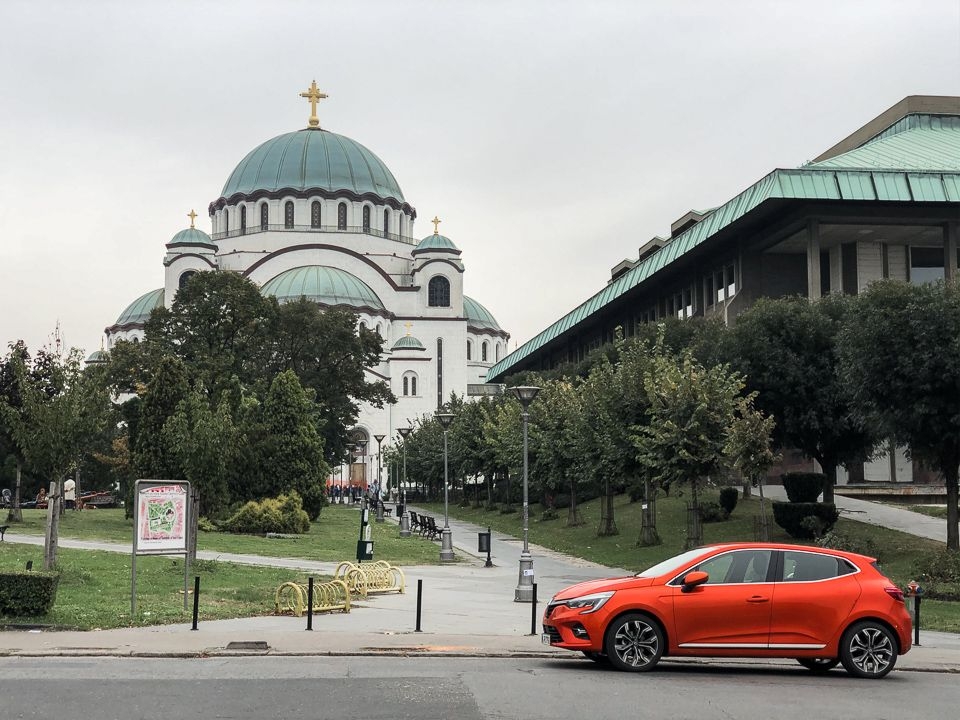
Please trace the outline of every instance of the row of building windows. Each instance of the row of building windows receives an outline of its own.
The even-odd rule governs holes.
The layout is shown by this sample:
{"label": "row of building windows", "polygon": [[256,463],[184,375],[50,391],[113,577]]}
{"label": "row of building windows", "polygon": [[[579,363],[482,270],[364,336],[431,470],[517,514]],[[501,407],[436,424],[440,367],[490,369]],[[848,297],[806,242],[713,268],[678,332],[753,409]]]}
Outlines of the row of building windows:
{"label": "row of building windows", "polygon": [[[488,341],[483,341],[480,346],[481,350],[480,362],[489,362],[489,345]],[[466,352],[468,361],[472,360],[473,350],[473,341],[468,338],[467,343]],[[501,349],[500,343],[495,343],[495,360],[497,363],[500,359]]]}
{"label": "row of building windows", "polygon": [[[296,210],[294,202],[289,200],[284,203],[283,209],[284,229],[293,229],[296,225]],[[322,228],[322,202],[315,200],[310,204],[310,227],[314,229]],[[337,207],[337,230],[344,230],[348,229],[348,206],[346,202],[340,202]],[[372,225],[372,207],[365,204],[362,209],[362,232],[370,232]],[[260,230],[265,231],[269,229],[269,205],[266,201],[260,204]],[[384,236],[390,234],[391,213],[390,209],[384,208],[382,218],[382,232]],[[245,233],[248,226],[246,205],[241,205],[239,212],[239,229],[241,234]],[[225,208],[222,213],[223,232],[230,233],[230,210]],[[401,217],[400,235],[403,230]]]}

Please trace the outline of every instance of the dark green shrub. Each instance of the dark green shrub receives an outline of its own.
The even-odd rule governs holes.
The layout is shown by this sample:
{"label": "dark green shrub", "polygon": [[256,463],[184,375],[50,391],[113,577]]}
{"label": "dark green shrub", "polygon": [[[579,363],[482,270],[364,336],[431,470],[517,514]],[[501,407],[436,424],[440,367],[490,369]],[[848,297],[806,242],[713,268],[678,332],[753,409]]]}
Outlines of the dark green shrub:
{"label": "dark green shrub", "polygon": [[302,501],[298,493],[293,491],[287,495],[265,499],[260,502],[250,501],[240,508],[241,509],[222,524],[223,529],[232,533],[261,534],[269,533],[301,534],[309,531],[310,520],[302,505]]}
{"label": "dark green shrub", "polygon": [[919,577],[920,582],[960,583],[960,553],[946,549],[939,552],[922,557],[918,563]]}
{"label": "dark green shrub", "polygon": [[732,513],[736,506],[739,498],[739,493],[737,489],[733,487],[725,487],[720,490],[719,499],[719,504],[721,508],[723,508],[728,516]]}
{"label": "dark green shrub", "polygon": [[47,614],[53,606],[60,577],[58,573],[31,571],[8,571],[0,573],[0,615],[15,616],[35,616]]}
{"label": "dark green shrub", "polygon": [[845,551],[859,554],[875,558],[879,558],[879,547],[877,543],[873,538],[869,537],[858,538],[850,536],[835,529],[833,529],[820,537],[816,544],[822,547]]}
{"label": "dark green shrub", "polygon": [[517,508],[512,505],[502,505],[500,509],[500,514],[512,514],[517,512]]}
{"label": "dark green shrub", "polygon": [[[782,502],[774,502],[772,505],[775,522],[788,533],[791,537],[799,539],[812,539],[831,530],[837,521],[839,514],[834,504],[809,502],[810,503]],[[816,521],[803,522],[808,518],[812,517]]]}
{"label": "dark green shrub", "polygon": [[559,516],[556,510],[552,508],[550,508],[543,511],[541,515],[541,521],[548,521],[558,519]]}
{"label": "dark green shrub", "polygon": [[637,502],[643,500],[645,495],[644,488],[642,484],[636,484],[629,487],[629,497],[631,502]]}
{"label": "dark green shrub", "polygon": [[214,532],[218,530],[216,524],[207,517],[199,517],[198,520],[198,530],[206,532]]}
{"label": "dark green shrub", "polygon": [[719,522],[727,520],[729,516],[728,512],[718,503],[711,501],[700,503],[699,509],[702,522],[706,523]]}
{"label": "dark green shrub", "polygon": [[[301,506],[308,516],[308,521],[317,520],[323,508],[328,505],[328,500],[323,486],[317,482],[304,488],[305,492],[301,495]],[[292,494],[297,494],[296,491],[291,491]]]}
{"label": "dark green shrub", "polygon": [[789,501],[793,503],[815,503],[823,490],[826,476],[819,473],[813,473],[795,472],[782,475],[781,480]]}

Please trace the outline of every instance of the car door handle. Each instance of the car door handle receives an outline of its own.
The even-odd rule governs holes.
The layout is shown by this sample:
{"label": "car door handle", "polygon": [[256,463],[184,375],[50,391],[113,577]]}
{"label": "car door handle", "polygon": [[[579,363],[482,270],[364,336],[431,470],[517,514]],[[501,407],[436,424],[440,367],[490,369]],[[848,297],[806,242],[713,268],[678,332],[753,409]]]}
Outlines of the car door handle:
{"label": "car door handle", "polygon": [[753,596],[745,600],[749,603],[759,603],[768,602],[769,598],[765,596]]}

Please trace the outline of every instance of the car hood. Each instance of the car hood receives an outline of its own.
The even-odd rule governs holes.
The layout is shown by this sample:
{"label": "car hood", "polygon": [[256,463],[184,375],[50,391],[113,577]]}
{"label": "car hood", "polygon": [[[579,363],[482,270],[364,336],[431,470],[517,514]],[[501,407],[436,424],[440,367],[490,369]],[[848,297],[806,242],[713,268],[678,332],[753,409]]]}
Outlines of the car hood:
{"label": "car hood", "polygon": [[564,600],[594,593],[636,588],[648,586],[653,583],[653,578],[629,576],[630,577],[610,578],[587,581],[563,589],[554,596],[553,600]]}

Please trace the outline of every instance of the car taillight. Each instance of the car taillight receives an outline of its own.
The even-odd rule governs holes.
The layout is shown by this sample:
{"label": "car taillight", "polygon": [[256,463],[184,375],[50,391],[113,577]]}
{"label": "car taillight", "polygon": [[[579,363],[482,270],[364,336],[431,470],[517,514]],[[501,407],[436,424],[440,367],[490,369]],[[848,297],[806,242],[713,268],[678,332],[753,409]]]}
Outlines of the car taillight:
{"label": "car taillight", "polygon": [[903,591],[899,588],[895,586],[884,586],[884,591],[895,600],[900,602],[904,602],[904,596]]}

